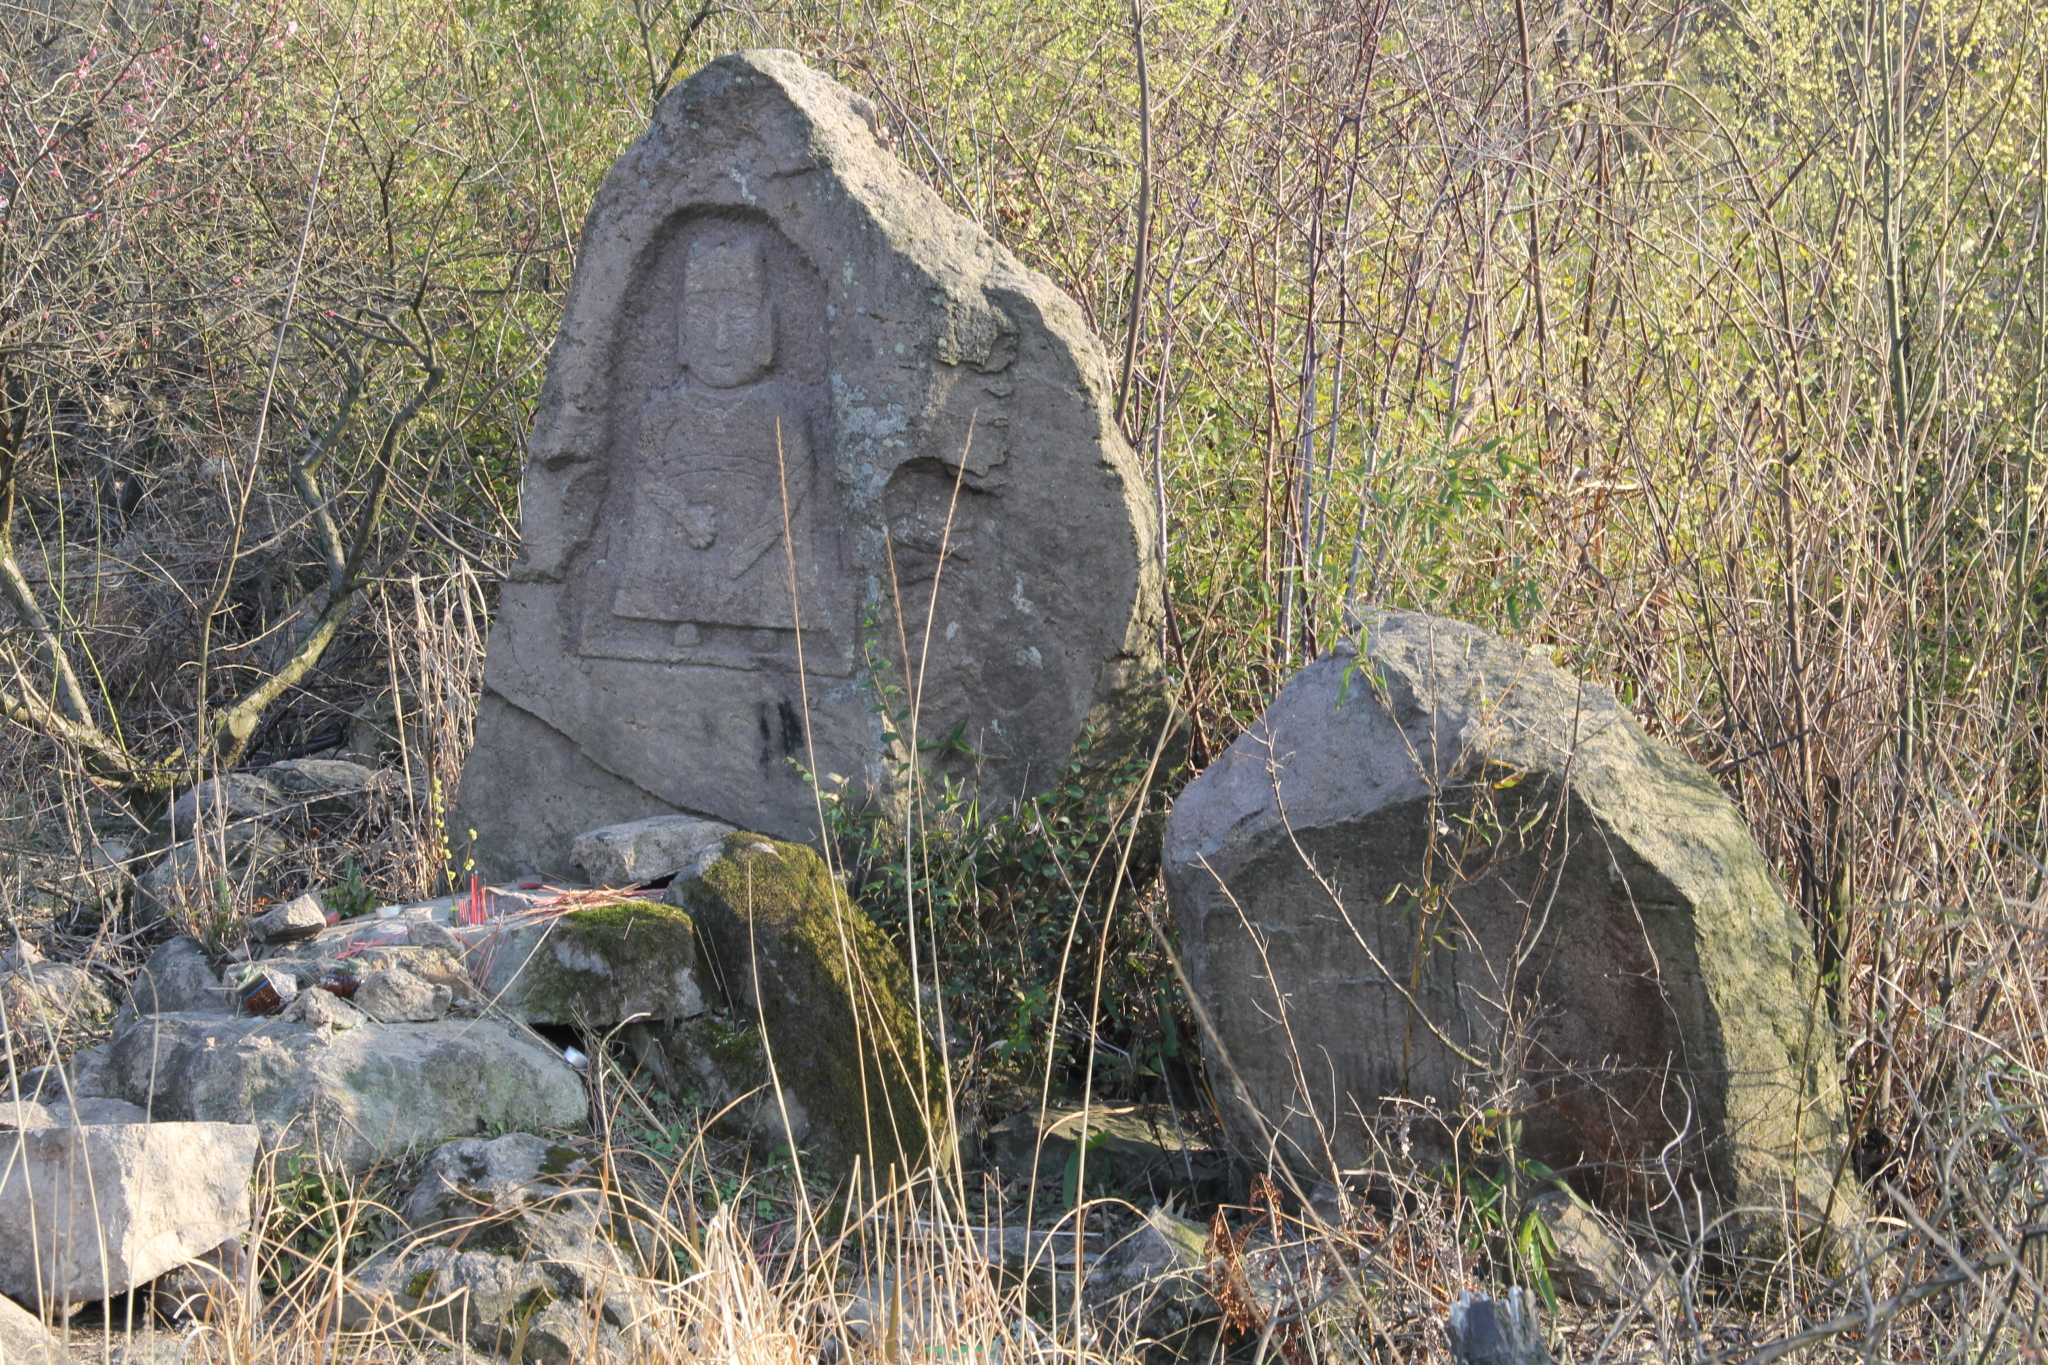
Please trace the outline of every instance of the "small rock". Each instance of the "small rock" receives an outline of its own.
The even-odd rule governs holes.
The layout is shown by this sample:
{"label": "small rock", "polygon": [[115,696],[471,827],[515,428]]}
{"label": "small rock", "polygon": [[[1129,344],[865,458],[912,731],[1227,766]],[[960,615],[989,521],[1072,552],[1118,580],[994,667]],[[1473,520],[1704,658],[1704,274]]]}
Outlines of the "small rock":
{"label": "small rock", "polygon": [[0,972],[12,972],[43,961],[45,956],[34,943],[17,936],[12,945],[0,953]]}
{"label": "small rock", "polygon": [[1130,1197],[1150,1195],[1155,1203],[1169,1191],[1186,1190],[1199,1202],[1212,1203],[1227,1197],[1233,1180],[1228,1157],[1186,1127],[1192,1116],[1179,1119],[1165,1107],[1095,1106],[1087,1109],[1061,1108],[1048,1111],[1042,1128],[1034,1111],[1017,1114],[996,1125],[989,1133],[992,1160],[1007,1176],[1030,1178],[1035,1164],[1038,1177],[1064,1172],[1085,1124],[1087,1135],[1086,1177],[1090,1193],[1100,1190]]}
{"label": "small rock", "polygon": [[411,946],[442,950],[459,956],[463,950],[463,942],[446,928],[430,918],[422,917],[407,922],[406,942]]}
{"label": "small rock", "polygon": [[64,1062],[29,1069],[20,1074],[16,1089],[22,1097],[50,1103],[64,1098],[98,1097],[104,1094],[100,1082],[109,1050],[104,1044],[80,1049]]}
{"label": "small rock", "polygon": [[429,1246],[382,1252],[359,1269],[342,1298],[341,1321],[344,1330],[359,1331],[395,1326],[417,1312],[428,1327],[493,1354],[512,1343],[510,1332],[500,1333],[523,1307],[529,1312],[552,1297],[552,1286],[539,1269],[512,1256],[483,1251]]}
{"label": "small rock", "polygon": [[628,1357],[618,1330],[609,1322],[594,1320],[586,1307],[557,1301],[548,1304],[527,1323],[522,1359],[532,1360],[538,1365],[621,1365]]}
{"label": "small rock", "polygon": [[1520,1288],[1511,1289],[1504,1300],[1463,1291],[1446,1316],[1445,1329],[1456,1365],[1550,1365],[1551,1359],[1543,1340],[1533,1305]]}
{"label": "small rock", "polygon": [[154,952],[135,979],[115,1025],[117,1033],[141,1015],[169,1012],[227,1010],[231,1008],[231,993],[223,987],[201,943],[189,936],[180,936],[167,941]]}
{"label": "small rock", "polygon": [[280,803],[278,791],[258,776],[244,773],[234,773],[202,782],[189,789],[172,804],[165,827],[174,836],[189,836],[202,819],[210,827],[217,827],[228,822],[256,819],[272,813]]}
{"label": "small rock", "polygon": [[42,1042],[55,1037],[59,1041],[100,1028],[115,1012],[111,1001],[96,978],[84,969],[68,963],[36,962],[0,976],[0,1008],[4,1008],[13,1027],[28,1030]]}
{"label": "small rock", "polygon": [[1205,1286],[1208,1234],[1206,1228],[1164,1210],[1157,1210],[1092,1264],[1086,1283],[1088,1298],[1098,1313],[1111,1313],[1135,1325],[1147,1336],[1168,1341],[1216,1313]]}
{"label": "small rock", "polygon": [[430,1155],[416,1187],[402,1209],[406,1223],[420,1230],[448,1222],[470,1222],[489,1214],[504,1214],[560,1192],[562,1180],[586,1170],[588,1162],[573,1148],[530,1134],[512,1133],[495,1139],[467,1138],[444,1144]]}
{"label": "small rock", "polygon": [[61,1344],[46,1328],[39,1318],[7,1297],[0,1296],[0,1365],[68,1365],[68,1356]]}
{"label": "small rock", "polygon": [[734,832],[731,826],[714,821],[678,815],[654,817],[606,827],[579,836],[572,841],[571,857],[595,885],[611,887],[637,886],[677,875],[720,853],[725,837]]}
{"label": "small rock", "polygon": [[266,944],[291,942],[313,937],[327,927],[326,913],[317,895],[306,893],[283,905],[272,909],[249,921],[248,932],[253,939]]}
{"label": "small rock", "polygon": [[402,968],[429,985],[445,986],[457,1001],[468,999],[477,993],[458,952],[438,947],[423,947],[402,943],[363,949],[350,963],[361,978],[388,968]]}
{"label": "small rock", "polygon": [[698,937],[691,914],[672,905],[632,898],[615,905],[578,909],[557,917],[488,922],[456,929],[452,936],[465,945],[481,990],[498,1009],[524,1022],[605,1027],[638,1017],[661,1021],[685,1019],[704,1013],[711,993],[698,953]]}
{"label": "small rock", "polygon": [[402,966],[370,972],[363,980],[354,997],[354,1005],[364,1014],[383,1023],[430,1022],[443,1018],[448,1012],[454,993],[446,984],[427,982]]}
{"label": "small rock", "polygon": [[317,1030],[324,1029],[331,1032],[346,1031],[364,1022],[365,1016],[348,1001],[324,989],[303,990],[282,1013],[281,1018],[288,1022],[300,1023]]}
{"label": "small rock", "polygon": [[160,1314],[174,1322],[229,1322],[261,1312],[262,1290],[251,1273],[252,1261],[242,1238],[237,1237],[158,1278],[151,1286],[151,1295]]}
{"label": "small rock", "polygon": [[327,814],[346,807],[346,799],[372,786],[378,779],[377,771],[353,762],[331,759],[298,759],[275,763],[261,770],[260,778],[286,801],[305,804],[312,813]]}
{"label": "small rock", "polygon": [[82,879],[87,889],[98,902],[102,913],[119,911],[133,880],[131,865],[136,861],[136,851],[127,844],[115,841],[103,841],[94,848]]}
{"label": "small rock", "polygon": [[[59,1126],[58,1121],[47,1106],[37,1101],[24,1099],[0,1099],[0,1130],[32,1130]],[[0,1357],[0,1362],[4,1362],[4,1357]]]}
{"label": "small rock", "polygon": [[1661,1276],[1623,1237],[1611,1230],[1597,1213],[1565,1192],[1551,1190],[1531,1200],[1531,1209],[1549,1231],[1556,1252],[1548,1267],[1553,1283],[1574,1301],[1587,1306],[1610,1308],[1657,1291]]}
{"label": "small rock", "polygon": [[45,1129],[21,1134],[0,1170],[0,1226],[10,1231],[0,1242],[0,1292],[21,1301],[69,1305],[122,1293],[222,1244],[248,1226],[251,1215],[250,1185],[259,1135],[253,1126],[213,1123],[153,1123]]}
{"label": "small rock", "polygon": [[622,1331],[644,1332],[659,1309],[635,1288],[640,1277],[619,1247],[603,1234],[602,1203],[579,1203],[561,1212],[522,1215],[515,1228],[494,1233],[492,1251],[432,1245],[382,1253],[363,1266],[343,1304],[343,1326],[351,1331],[393,1322],[423,1309],[427,1325],[483,1350],[504,1354],[524,1334],[521,1358],[549,1365],[580,1365],[623,1360]]}

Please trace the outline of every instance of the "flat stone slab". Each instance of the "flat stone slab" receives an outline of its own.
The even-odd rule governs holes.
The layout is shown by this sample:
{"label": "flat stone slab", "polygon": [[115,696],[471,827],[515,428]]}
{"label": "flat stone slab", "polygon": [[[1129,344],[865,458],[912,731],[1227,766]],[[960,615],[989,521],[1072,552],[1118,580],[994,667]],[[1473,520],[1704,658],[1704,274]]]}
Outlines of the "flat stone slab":
{"label": "flat stone slab", "polygon": [[487,1018],[384,1026],[369,1022],[338,1033],[272,1018],[166,1013],[142,1019],[114,1041],[100,1082],[110,1094],[148,1108],[160,1119],[254,1123],[267,1145],[316,1147],[330,1162],[357,1170],[418,1148],[481,1132],[566,1130],[583,1126],[588,1102],[581,1077],[553,1048],[514,1026]]}
{"label": "flat stone slab", "polygon": [[[949,207],[890,152],[873,105],[786,51],[749,51],[718,58],[671,92],[595,195],[526,456],[520,560],[511,570],[489,641],[484,696],[451,827],[479,832],[471,854],[486,877],[568,872],[572,840],[589,830],[657,815],[695,814],[793,841],[817,837],[818,806],[804,771],[891,799],[906,767],[923,762],[1000,800],[1054,785],[1092,724],[1091,765],[1157,740],[1161,584],[1146,476],[1116,424],[1111,365],[1076,303]],[[925,738],[954,742],[920,751],[872,714],[878,683],[898,685],[915,670]]]}
{"label": "flat stone slab", "polygon": [[258,1153],[259,1133],[254,1126],[223,1121],[100,1125],[19,1132],[0,1139],[0,1293],[22,1303],[76,1304],[127,1291],[217,1247],[248,1229],[251,1215],[250,1183]]}

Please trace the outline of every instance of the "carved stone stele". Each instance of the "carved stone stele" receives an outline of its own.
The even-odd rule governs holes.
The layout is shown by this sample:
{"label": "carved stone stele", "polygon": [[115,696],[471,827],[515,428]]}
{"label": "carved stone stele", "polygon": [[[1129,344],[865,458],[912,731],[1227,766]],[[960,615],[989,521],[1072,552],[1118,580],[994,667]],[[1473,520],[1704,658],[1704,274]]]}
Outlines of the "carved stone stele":
{"label": "carved stone stele", "polygon": [[680,811],[799,841],[816,838],[820,809],[805,772],[887,801],[902,793],[915,725],[922,763],[999,800],[1050,786],[1093,729],[1092,761],[1152,743],[1160,717],[1156,529],[1139,464],[1114,426],[1109,368],[1076,304],[940,201],[885,147],[872,106],[788,53],[756,50],[715,61],[664,99],[650,129],[613,167],[592,206],[526,457],[522,548],[491,635],[478,733],[449,828],[459,854],[468,829],[485,876],[569,869],[569,841],[598,826]]}

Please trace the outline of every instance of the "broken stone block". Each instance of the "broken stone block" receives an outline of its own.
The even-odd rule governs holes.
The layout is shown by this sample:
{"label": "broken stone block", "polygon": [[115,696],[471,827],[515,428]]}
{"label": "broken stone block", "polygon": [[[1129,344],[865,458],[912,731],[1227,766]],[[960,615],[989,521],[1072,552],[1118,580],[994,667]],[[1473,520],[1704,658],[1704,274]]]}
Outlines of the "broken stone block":
{"label": "broken stone block", "polygon": [[41,1319],[9,1298],[0,1295],[0,1365],[70,1365],[69,1356],[56,1336],[49,1332]]}
{"label": "broken stone block", "polygon": [[[1477,1076],[1513,1089],[1519,1153],[1561,1171],[1605,1208],[1643,1211],[1675,1187],[1724,1210],[1794,1209],[1853,1222],[1861,1192],[1834,1186],[1848,1130],[1833,1029],[1817,993],[1812,945],[1729,797],[1690,758],[1650,738],[1607,689],[1578,681],[1540,652],[1442,617],[1392,611],[1371,617],[1357,652],[1339,651],[1299,671],[1263,716],[1178,797],[1167,829],[1164,877],[1213,1069],[1225,1120],[1246,1150],[1278,1149],[1307,1171],[1366,1166],[1376,1148],[1366,1124],[1399,1120],[1427,1160],[1450,1159],[1453,1135],[1402,1104],[1428,1095],[1453,1106]],[[1731,1218],[1720,1235],[1739,1243],[1746,1225]],[[1767,1239],[1780,1224],[1759,1218],[1752,1230]]]}
{"label": "broken stone block", "polygon": [[1170,1108],[1128,1106],[1096,1107],[1085,1110],[1063,1107],[1048,1111],[1042,1124],[1034,1111],[1014,1115],[989,1130],[990,1158],[1006,1176],[1029,1178],[1035,1166],[1038,1178],[1065,1175],[1086,1126],[1085,1178],[1088,1194],[1111,1193],[1134,1200],[1163,1201],[1171,1192],[1186,1192],[1197,1203],[1215,1203],[1230,1196],[1232,1177],[1228,1156],[1177,1122]]}
{"label": "broken stone block", "polygon": [[415,1149],[483,1131],[580,1129],[588,1111],[582,1079],[554,1049],[525,1032],[492,1020],[444,1021],[332,1033],[279,1019],[172,1014],[145,1018],[113,1042],[103,1081],[109,1091],[164,1118],[256,1123],[268,1145],[316,1147],[334,1164],[356,1171]]}
{"label": "broken stone block", "polygon": [[[695,917],[731,1035],[738,1041],[763,1022],[773,1082],[759,1107],[787,1142],[827,1172],[844,1175],[858,1156],[865,1170],[912,1169],[946,1149],[937,1057],[928,1054],[912,1008],[912,985],[896,948],[842,890],[813,849],[736,833],[702,873],[672,883],[667,895]],[[689,1056],[686,1039],[670,1055],[682,1064],[753,1070],[760,1045],[733,1047],[731,1056]]]}
{"label": "broken stone block", "polygon": [[120,1293],[146,1282],[246,1231],[251,1215],[250,1183],[257,1155],[258,1131],[244,1124],[205,1122],[98,1125],[24,1132],[8,1144],[9,1159],[0,1166],[0,1290],[18,1301],[71,1305]]}
{"label": "broken stone block", "polygon": [[327,915],[317,895],[306,893],[283,905],[275,907],[250,920],[247,927],[250,938],[256,942],[266,944],[293,942],[313,937],[327,927]]}
{"label": "broken stone block", "polygon": [[353,1003],[360,1012],[383,1023],[429,1022],[443,1018],[448,1012],[453,996],[448,986],[427,983],[401,966],[372,972],[364,977],[353,998]]}
{"label": "broken stone block", "polygon": [[571,858],[596,887],[634,887],[674,876],[721,851],[725,837],[735,832],[730,825],[680,815],[655,817],[607,827],[578,836],[571,844]]}
{"label": "broken stone block", "polygon": [[380,776],[376,770],[345,760],[311,758],[281,761],[263,768],[258,775],[277,795],[280,802],[302,804],[314,815],[330,815],[346,810],[349,804],[345,798],[353,797],[371,787]]}
{"label": "broken stone block", "polygon": [[[478,830],[473,856],[488,879],[566,870],[575,836],[613,823],[691,811],[794,841],[816,835],[817,799],[797,766],[876,782],[885,801],[902,796],[892,777],[927,763],[1001,801],[1047,787],[1066,773],[1089,726],[1101,726],[1085,759],[1109,764],[1157,738],[1161,582],[1147,481],[1116,423],[1109,363],[1077,304],[946,205],[888,150],[869,102],[784,51],[722,56],[673,90],[597,192],[527,450],[521,552],[491,631],[484,697],[451,828]],[[946,752],[914,752],[872,716],[876,666],[898,678],[908,662],[865,649],[862,622],[876,584],[900,586],[905,618],[922,621],[944,574],[929,648],[911,634],[928,734],[961,736]]]}
{"label": "broken stone block", "polygon": [[278,791],[260,776],[249,773],[232,773],[198,783],[176,798],[161,825],[174,838],[189,837],[201,823],[213,828],[233,822],[259,819],[276,811],[282,803]]}

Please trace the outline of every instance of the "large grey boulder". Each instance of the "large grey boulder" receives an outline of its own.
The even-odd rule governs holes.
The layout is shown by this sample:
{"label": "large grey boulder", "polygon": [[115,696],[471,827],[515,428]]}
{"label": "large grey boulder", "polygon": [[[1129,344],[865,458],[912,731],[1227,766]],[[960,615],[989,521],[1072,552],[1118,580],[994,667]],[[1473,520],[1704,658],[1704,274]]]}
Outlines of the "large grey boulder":
{"label": "large grey boulder", "polygon": [[126,1291],[223,1244],[248,1229],[251,1211],[250,1185],[258,1150],[256,1128],[230,1123],[153,1123],[60,1127],[12,1134],[0,1140],[0,1292],[22,1303],[72,1305]]}
{"label": "large grey boulder", "polygon": [[1402,1127],[1425,1157],[1449,1155],[1449,1136],[1409,1102],[1444,1112],[1504,1103],[1521,1127],[1518,1154],[1548,1163],[1612,1208],[1640,1214],[1675,1193],[1725,1211],[1796,1209],[1843,1218],[1857,1201],[1830,1193],[1846,1130],[1832,1028],[1817,996],[1810,944],[1733,805],[1700,767],[1647,735],[1605,689],[1574,680],[1541,655],[1466,625],[1424,615],[1391,612],[1368,621],[1363,654],[1335,653],[1298,672],[1265,715],[1181,795],[1169,820],[1163,869],[1226,1118],[1242,1146],[1323,1170],[1366,1164],[1369,1122]]}
{"label": "large grey boulder", "polygon": [[315,1146],[335,1165],[358,1170],[418,1148],[483,1131],[576,1129],[586,1118],[587,1101],[581,1078],[553,1049],[522,1031],[490,1019],[335,1028],[277,1019],[170,1013],[143,1019],[114,1040],[101,1082],[113,1095],[149,1109],[159,1119],[255,1123],[268,1145]]}
{"label": "large grey boulder", "polygon": [[[1087,724],[1104,726],[1089,754],[1101,760],[1156,737],[1160,600],[1154,522],[1139,466],[1113,422],[1110,369],[1078,306],[941,201],[887,150],[873,106],[787,53],[755,50],[715,60],[664,99],[649,130],[612,168],[591,209],[527,455],[521,549],[492,631],[476,745],[464,771],[453,827],[479,831],[473,855],[486,877],[569,870],[570,841],[586,830],[657,815],[694,813],[792,840],[815,837],[818,808],[801,767],[887,796],[908,761],[931,762],[999,797],[1047,786],[1064,771]],[[917,756],[907,730],[873,714],[878,682],[901,687],[915,673],[921,738],[954,740]]]}

